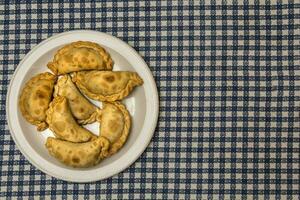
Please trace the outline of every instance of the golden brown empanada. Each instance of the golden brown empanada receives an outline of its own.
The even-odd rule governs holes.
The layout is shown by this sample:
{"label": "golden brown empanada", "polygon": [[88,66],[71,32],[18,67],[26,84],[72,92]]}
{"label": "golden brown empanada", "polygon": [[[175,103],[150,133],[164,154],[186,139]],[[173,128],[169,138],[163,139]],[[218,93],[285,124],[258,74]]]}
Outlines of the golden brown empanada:
{"label": "golden brown empanada", "polygon": [[69,44],[58,50],[54,57],[53,61],[48,63],[48,68],[51,69],[54,73],[59,75],[77,71],[97,69],[98,70],[112,70],[113,62],[109,54],[101,46],[96,43],[85,41],[78,41]]}
{"label": "golden brown empanada", "polygon": [[143,81],[136,72],[116,71],[97,71],[83,71],[74,73],[74,75],[72,79],[76,84],[80,90],[82,92],[90,98],[95,100],[106,101],[113,101],[120,100],[129,95],[129,94],[133,89],[135,87],[143,84]]}
{"label": "golden brown empanada", "polygon": [[53,100],[50,104],[49,108],[46,113],[47,115],[46,120],[49,125],[49,128],[54,132],[55,136],[61,139],[66,140],[72,142],[85,142],[90,140],[96,136],[86,129],[78,125],[76,121],[72,115],[67,99],[64,97],[58,96],[53,99]]}
{"label": "golden brown empanada", "polygon": [[56,76],[48,72],[44,72],[46,73],[41,73],[35,76],[28,81],[23,89],[19,98],[19,106],[22,114],[26,120],[32,124],[37,126],[37,131],[41,131],[45,130],[48,126],[46,122],[45,123],[46,117],[46,111],[52,98],[53,88],[57,78]]}
{"label": "golden brown empanada", "polygon": [[100,136],[102,136],[106,138],[110,141],[111,145],[109,151],[109,155],[111,155],[115,153],[123,146],[127,139],[129,132],[131,124],[131,120],[130,115],[125,106],[119,102],[113,102],[109,103],[104,101],[103,105],[102,114],[100,120],[101,125],[100,128]]}
{"label": "golden brown empanada", "polygon": [[79,124],[86,124],[91,123],[95,121],[97,116],[100,111],[100,109],[98,108],[86,99],[79,91],[72,81],[70,76],[68,75],[64,75],[63,77],[58,80],[54,90],[54,97],[58,96],[62,96],[68,99],[69,105],[72,113],[75,119],[76,118]]}
{"label": "golden brown empanada", "polygon": [[46,146],[50,154],[56,158],[61,162],[69,166],[76,167],[89,167],[97,164],[108,155],[107,154],[110,145],[108,140],[102,137],[99,137],[91,141],[83,143],[76,143],[65,141],[51,137],[47,137]]}

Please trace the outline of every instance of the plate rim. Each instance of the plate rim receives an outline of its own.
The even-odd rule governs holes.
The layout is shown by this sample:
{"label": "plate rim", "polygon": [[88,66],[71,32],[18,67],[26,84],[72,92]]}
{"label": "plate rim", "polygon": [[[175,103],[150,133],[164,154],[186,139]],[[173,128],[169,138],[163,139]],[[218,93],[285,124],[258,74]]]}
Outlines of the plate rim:
{"label": "plate rim", "polygon": [[[120,39],[110,34],[93,30],[73,30],[55,34],[55,35],[45,39],[33,47],[23,58],[19,63],[16,68],[12,76],[7,90],[6,103],[6,119],[10,134],[18,149],[27,160],[35,167],[48,175],[65,181],[83,183],[92,182],[101,180],[106,179],[115,175],[123,171],[132,165],[141,155],[145,151],[152,139],[157,125],[159,113],[159,99],[157,86],[155,82],[154,77],[149,67],[140,54],[132,47],[127,43]],[[95,34],[100,36],[104,36],[123,44],[137,57],[144,65],[143,70],[146,70],[150,83],[149,83],[152,88],[151,95],[153,95],[153,100],[152,104],[154,105],[153,111],[153,120],[147,135],[149,137],[145,138],[145,145],[133,156],[135,157],[118,169],[110,172],[105,175],[101,177],[96,176],[93,178],[88,180],[83,178],[84,179],[78,179],[70,177],[61,176],[60,174],[56,174],[42,167],[38,164],[27,154],[25,149],[23,149],[16,136],[12,128],[9,111],[9,98],[10,100],[12,86],[15,80],[15,78],[24,62],[40,47],[52,40],[65,36],[69,34],[81,34],[79,33]],[[144,124],[148,122],[144,122]]]}

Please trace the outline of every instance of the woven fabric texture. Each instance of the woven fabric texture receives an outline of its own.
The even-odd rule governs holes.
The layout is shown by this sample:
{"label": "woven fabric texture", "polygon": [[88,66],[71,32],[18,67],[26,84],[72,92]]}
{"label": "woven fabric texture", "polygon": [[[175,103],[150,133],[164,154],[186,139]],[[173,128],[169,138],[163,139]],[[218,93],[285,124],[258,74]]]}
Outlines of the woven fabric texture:
{"label": "woven fabric texture", "polygon": [[[0,3],[0,64],[1,68],[0,81],[0,131],[0,198],[75,199],[99,198],[104,199],[260,199],[299,199],[300,172],[299,161],[300,125],[300,5],[299,1],[212,1],[135,1],[77,2],[69,1],[49,3],[45,1],[2,1]],[[149,66],[156,81],[160,97],[160,116],[154,136],[148,148],[134,164],[121,173],[105,180],[93,183],[79,184],[70,183],[53,178],[43,173],[30,164],[19,151],[11,137],[7,126],[5,108],[6,92],[11,78],[19,62],[29,50],[43,40],[57,33],[79,29],[95,30],[111,34],[127,42],[141,54]]]}

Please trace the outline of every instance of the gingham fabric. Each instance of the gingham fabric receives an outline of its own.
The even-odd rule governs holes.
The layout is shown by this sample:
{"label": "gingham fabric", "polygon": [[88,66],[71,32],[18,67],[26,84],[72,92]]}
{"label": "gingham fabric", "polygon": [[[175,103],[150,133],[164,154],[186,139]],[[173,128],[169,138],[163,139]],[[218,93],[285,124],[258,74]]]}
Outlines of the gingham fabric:
{"label": "gingham fabric", "polygon": [[[169,1],[89,2],[42,3],[22,1],[1,1],[0,7],[0,63],[1,67],[0,82],[1,101],[0,128],[0,199],[8,198],[77,199],[99,198],[104,199],[269,199],[299,199],[299,183],[300,93],[300,2],[263,1]],[[58,33],[75,29],[90,29],[112,34],[127,42],[139,52],[148,64],[156,80],[160,98],[160,114],[158,124],[151,143],[139,159],[131,166],[121,173],[105,180],[92,183],[76,184],[55,179],[39,171],[26,160],[16,147],[10,135],[5,116],[5,102],[8,85],[16,67],[20,61],[29,50],[43,40]]]}

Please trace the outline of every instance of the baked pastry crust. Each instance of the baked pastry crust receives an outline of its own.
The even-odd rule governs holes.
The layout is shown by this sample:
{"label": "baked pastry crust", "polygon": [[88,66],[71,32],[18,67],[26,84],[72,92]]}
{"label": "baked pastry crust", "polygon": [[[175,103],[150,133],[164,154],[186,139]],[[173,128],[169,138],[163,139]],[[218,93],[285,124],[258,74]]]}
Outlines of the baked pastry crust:
{"label": "baked pastry crust", "polygon": [[53,100],[50,104],[49,108],[46,113],[47,117],[46,116],[46,120],[49,126],[50,130],[52,130],[57,138],[65,140],[72,142],[84,142],[88,141],[92,139],[96,136],[86,129],[80,126],[76,121],[72,115],[67,99],[64,97],[58,96],[53,99]]}
{"label": "baked pastry crust", "polygon": [[44,72],[46,73],[41,73],[35,76],[28,81],[25,85],[19,97],[19,106],[22,114],[27,121],[36,126],[38,131],[44,131],[48,126],[46,122],[46,111],[52,98],[52,96],[54,85],[58,77],[48,72]]}
{"label": "baked pastry crust", "polygon": [[98,114],[100,113],[100,109],[98,108],[94,105],[87,99],[83,96],[72,81],[70,76],[69,75],[65,75],[59,79],[58,80],[54,90],[54,97],[58,96],[62,96],[68,99],[68,101],[72,114],[79,124],[87,124],[95,122]]}
{"label": "baked pastry crust", "polygon": [[74,73],[72,80],[75,83],[82,93],[92,99],[102,101],[113,101],[120,100],[124,98],[129,95],[134,88],[135,87],[143,84],[143,80],[140,77],[136,72],[118,71],[98,71],[92,70],[94,71],[83,71]]}
{"label": "baked pastry crust", "polygon": [[131,118],[129,113],[125,106],[121,103],[119,102],[115,102],[107,103],[109,102],[104,102],[101,116],[100,121],[100,136],[107,138],[110,142],[111,144],[109,150],[109,155],[111,155],[115,153],[123,146],[126,141],[128,137],[131,125]]}
{"label": "baked pastry crust", "polygon": [[54,57],[53,61],[48,63],[47,66],[52,72],[59,75],[77,71],[86,70],[112,70],[113,62],[110,56],[103,47],[96,43],[85,41],[78,41],[69,44],[58,50]]}
{"label": "baked pastry crust", "polygon": [[69,166],[81,168],[93,166],[97,164],[107,156],[108,150],[110,145],[108,140],[102,137],[98,137],[91,141],[82,143],[75,143],[58,139],[52,137],[48,137],[45,145],[51,155],[58,159],[61,162]]}

